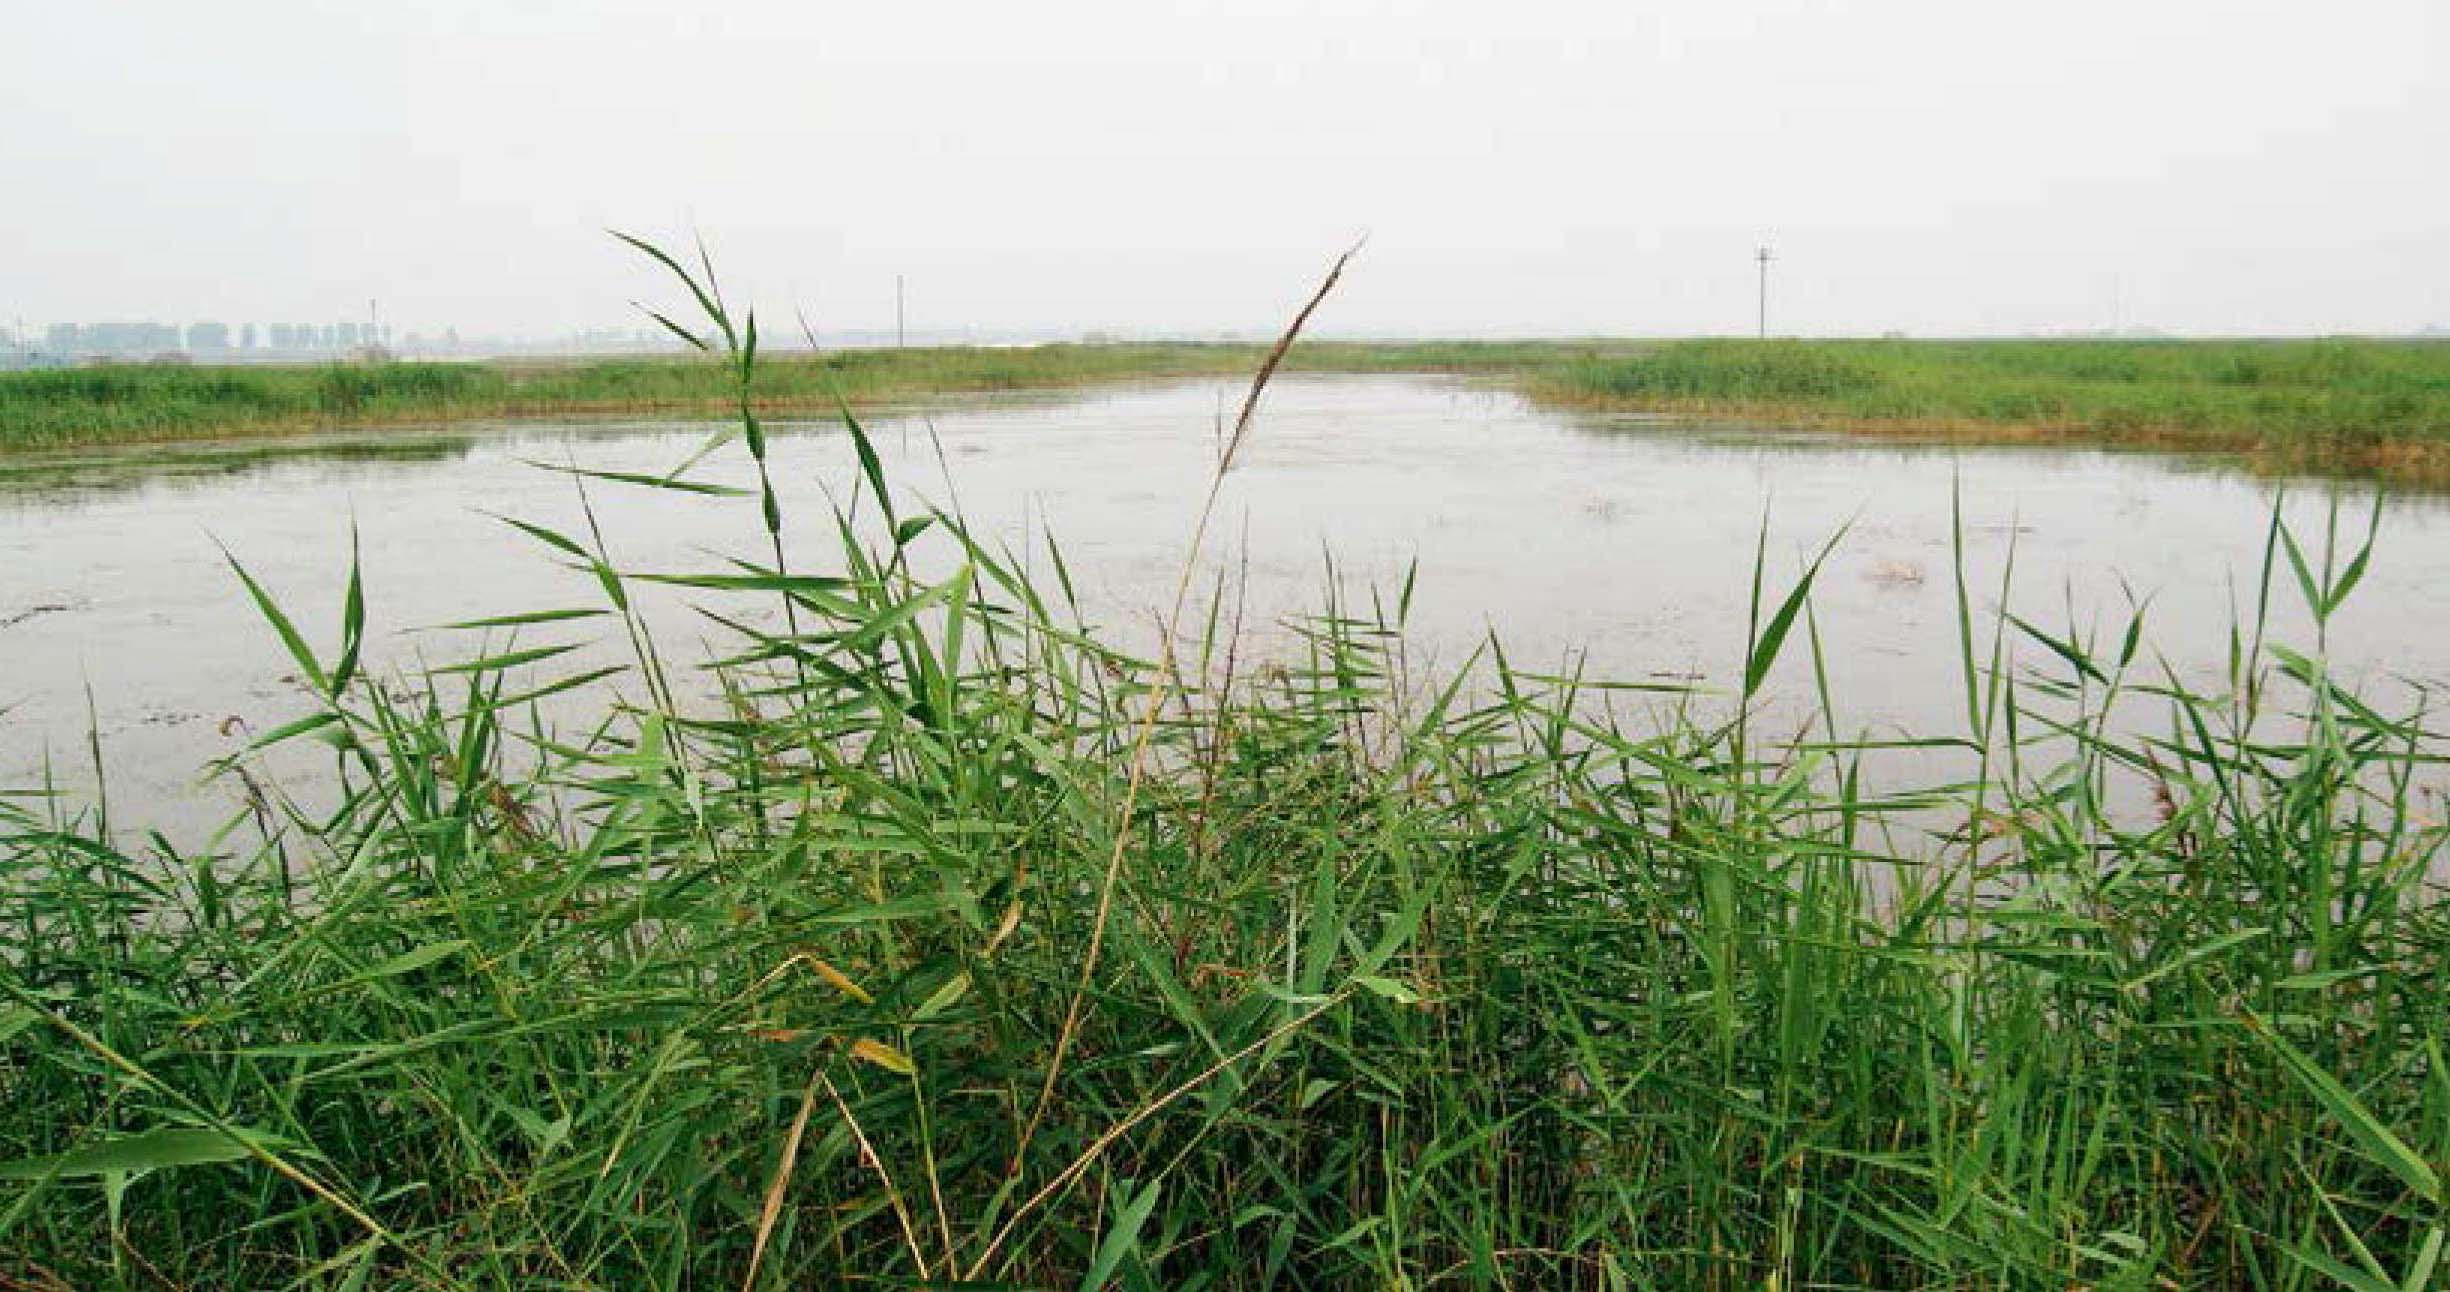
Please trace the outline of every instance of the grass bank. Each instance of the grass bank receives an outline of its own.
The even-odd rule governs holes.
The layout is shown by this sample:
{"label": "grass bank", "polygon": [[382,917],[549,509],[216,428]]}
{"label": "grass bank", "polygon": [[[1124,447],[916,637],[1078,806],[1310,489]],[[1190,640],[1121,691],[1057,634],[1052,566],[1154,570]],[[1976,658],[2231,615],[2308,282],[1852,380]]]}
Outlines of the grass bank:
{"label": "grass bank", "polygon": [[1533,369],[1525,380],[1542,397],[1570,405],[1782,421],[1897,437],[2040,441],[2233,453],[2261,469],[2362,475],[2434,487],[2450,485],[2450,342],[2414,341],[1701,341],[1666,344],[1632,355],[1562,360]]}
{"label": "grass bank", "polygon": [[[734,411],[734,394],[721,373],[686,357],[648,357],[542,362],[401,362],[307,367],[130,365],[0,372],[0,454],[488,419],[634,413],[717,418]],[[860,409],[962,393],[1069,388],[1113,382],[1247,374],[1262,356],[1261,346],[1217,344],[1054,344],[1028,347],[871,349],[763,355],[752,405],[764,415],[831,416],[844,401]],[[1518,374],[1629,351],[1632,343],[1389,343],[1309,342],[1289,354],[1287,367],[1312,372]]]}
{"label": "grass bank", "polygon": [[[1708,341],[1301,343],[1285,359],[1288,369],[1323,372],[1457,372],[1505,381],[1546,402],[1569,407],[1769,420],[1901,438],[2052,442],[2226,452],[2259,469],[2357,475],[2430,487],[2450,487],[2450,343],[2415,341]],[[0,374],[0,453],[471,419],[628,413],[722,416],[732,396],[704,365],[664,357],[540,364],[406,363],[298,368],[113,367]],[[1256,346],[1175,344],[871,350],[771,356],[763,363],[754,405],[766,415],[830,415],[838,397],[860,408],[963,392],[1064,388],[1116,381],[1241,374],[1259,359]]]}
{"label": "grass bank", "polygon": [[[1818,674],[1810,579],[1766,580],[1722,703],[1621,719],[1632,690],[1485,664],[1472,676],[1414,677],[1400,648],[1407,597],[1321,613],[1293,657],[1240,658],[1228,609],[1192,608],[1156,659],[1103,646],[1065,598],[950,514],[901,512],[865,445],[863,487],[835,513],[750,520],[736,558],[696,571],[622,569],[593,532],[527,531],[573,571],[573,598],[472,622],[462,663],[378,686],[362,668],[381,590],[353,587],[336,633],[289,621],[269,591],[246,584],[315,697],[265,743],[317,742],[333,760],[324,794],[296,802],[233,768],[247,805],[208,841],[132,840],[42,797],[0,806],[0,1270],[18,1287],[573,1288],[2425,1288],[2440,1273],[2450,1171],[2450,909],[2428,877],[2447,841],[2425,779],[2445,749],[2420,715],[2383,712],[2247,621],[2225,686],[2189,692],[2156,665],[2140,622],[2106,638],[1960,613],[1964,729],[1932,739],[1963,775],[1915,793],[1870,789],[1889,750],[1836,727],[1773,740],[1746,717],[1761,687]],[[2275,525],[2264,591],[2335,609],[2367,561]],[[647,584],[687,588],[730,646],[692,668],[656,647],[634,597]],[[584,633],[630,645],[618,672],[557,677],[554,653]],[[786,524],[837,535],[822,569],[777,568]],[[535,709],[543,690],[584,718],[549,729]],[[717,372],[739,395],[759,377],[736,352]],[[753,415],[727,451],[765,456]]]}
{"label": "grass bank", "polygon": [[[309,432],[341,428],[507,418],[625,413],[720,416],[730,410],[731,395],[720,373],[681,358],[643,357],[546,363],[394,363],[288,367],[110,366],[0,373],[0,452]],[[1076,386],[1116,380],[1178,377],[1247,370],[1256,352],[1236,347],[1067,345],[1004,349],[853,350],[767,360],[761,370],[757,406],[769,413],[831,414],[838,398],[865,406],[953,393]]]}

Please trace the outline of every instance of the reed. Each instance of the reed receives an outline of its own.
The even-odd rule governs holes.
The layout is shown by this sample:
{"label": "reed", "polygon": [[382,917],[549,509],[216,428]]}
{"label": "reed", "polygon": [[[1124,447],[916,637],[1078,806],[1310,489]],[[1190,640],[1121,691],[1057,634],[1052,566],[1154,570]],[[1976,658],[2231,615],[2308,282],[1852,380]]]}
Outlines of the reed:
{"label": "reed", "polygon": [[[1715,698],[1519,670],[1495,643],[1460,673],[1416,676],[1401,648],[1410,590],[1316,615],[1287,657],[1243,658],[1225,604],[1193,607],[1159,651],[1125,652],[1078,620],[1056,550],[1051,583],[951,511],[909,509],[848,417],[864,481],[833,513],[745,526],[738,557],[692,571],[623,569],[597,533],[521,527],[574,575],[573,600],[472,621],[462,662],[416,675],[369,674],[378,589],[352,588],[330,638],[237,571],[316,699],[262,744],[320,743],[333,768],[320,797],[288,798],[229,766],[246,806],[208,840],[121,839],[56,795],[0,798],[0,1280],[27,1288],[2123,1288],[2422,1289],[2441,1276],[2450,1134],[2439,734],[2335,683],[2312,644],[2266,641],[2261,608],[2295,595],[2325,623],[2374,559],[2370,539],[2271,530],[2270,560],[2221,687],[2190,690],[2151,651],[2142,616],[2103,635],[1960,611],[1965,725],[1910,752],[1953,751],[1945,784],[1897,788],[1893,742],[1846,739],[1831,704],[1809,737],[1773,738],[1750,715],[1771,687],[1818,674],[1811,573],[1757,576],[1751,639]],[[758,451],[756,327],[688,274],[707,317],[688,326],[744,409],[717,452]],[[638,607],[648,589],[685,592],[730,648],[683,668]],[[772,533],[812,523],[840,539],[823,569],[779,569]],[[561,676],[554,663],[585,634],[629,643],[626,666]],[[675,504],[721,505],[672,477]],[[580,476],[586,490],[660,485]]]}
{"label": "reed", "polygon": [[[2310,341],[1304,341],[1284,357],[1288,371],[1462,374],[1504,383],[1556,406],[1800,424],[1894,438],[2045,442],[2224,453],[2262,471],[2360,476],[2431,488],[2450,486],[2450,342],[2338,339]],[[702,365],[661,357],[543,363],[398,363],[302,368],[111,367],[0,374],[0,454],[152,442],[519,418],[654,413],[700,418],[733,411],[726,382]],[[838,398],[862,408],[966,392],[1067,388],[1108,382],[1230,376],[1250,370],[1261,351],[1248,345],[1105,344],[800,352],[763,356],[756,407],[765,415],[830,415]]]}
{"label": "reed", "polygon": [[[397,362],[300,367],[198,367],[125,365],[0,373],[0,454],[111,445],[530,417],[633,413],[721,416],[732,411],[731,391],[723,375],[695,362],[650,357],[526,364]],[[833,412],[838,398],[866,405],[960,392],[1054,388],[1125,379],[1156,379],[1247,370],[1247,347],[1054,345],[1037,347],[835,351],[765,358],[758,393],[764,411]]]}
{"label": "reed", "polygon": [[1674,343],[1635,354],[1548,364],[1527,378],[1531,390],[1561,403],[1800,423],[1892,437],[2051,441],[2125,448],[2206,450],[2237,455],[2263,470],[2368,476],[2432,487],[2450,485],[2450,344],[2432,341],[2070,341],[1709,341]]}

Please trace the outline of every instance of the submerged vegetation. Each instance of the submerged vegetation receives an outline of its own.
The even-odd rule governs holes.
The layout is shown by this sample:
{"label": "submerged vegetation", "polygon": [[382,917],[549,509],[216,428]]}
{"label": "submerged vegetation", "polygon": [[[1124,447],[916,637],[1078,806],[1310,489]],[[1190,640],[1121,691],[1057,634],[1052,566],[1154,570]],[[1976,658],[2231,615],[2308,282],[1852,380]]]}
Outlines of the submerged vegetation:
{"label": "submerged vegetation", "polygon": [[[699,572],[624,570],[597,534],[521,526],[589,595],[472,622],[468,662],[378,685],[361,654],[381,589],[350,588],[336,649],[245,580],[317,701],[264,743],[322,742],[334,763],[322,796],[293,801],[233,766],[247,806],[208,841],[127,840],[46,795],[0,804],[0,1281],[32,1288],[2104,1288],[2422,1289],[2439,1276],[2450,1211],[2450,912],[2432,878],[2446,841],[2426,720],[2347,694],[2307,652],[2262,639],[2270,597],[2303,596],[2323,622],[2363,577],[2372,543],[2301,541],[2275,521],[2266,576],[2221,688],[2189,689],[2152,654],[2142,617],[2105,635],[1977,615],[1959,576],[1963,728],[1907,752],[1953,751],[1961,776],[1907,791],[1886,770],[1899,742],[1848,739],[1829,695],[1811,732],[1769,733],[1751,715],[1772,679],[1818,676],[1812,568],[1756,586],[1750,643],[1715,699],[1515,670],[1494,646],[1473,670],[1416,678],[1401,647],[1409,594],[1323,610],[1291,658],[1242,658],[1228,598],[1189,598],[1153,651],[1125,654],[1077,619],[1058,552],[1050,582],[947,511],[903,512],[854,421],[862,484],[832,516],[785,517],[766,488],[739,558]],[[705,326],[740,418],[723,450],[765,459],[756,401],[768,373],[710,292]],[[695,670],[658,648],[638,596],[681,588],[735,645]],[[588,631],[630,644],[626,668],[555,677],[559,651]],[[825,569],[781,567],[785,524],[839,534]],[[687,480],[580,478],[590,488],[678,487],[693,505],[736,505]]]}
{"label": "submerged vegetation", "polygon": [[[2233,453],[2264,469],[2363,475],[2431,487],[2450,486],[2450,343],[2423,341],[1717,341],[1303,342],[1286,355],[1287,368],[1312,372],[1454,372],[1508,381],[1538,399],[1569,406],[1786,421],[1888,436],[2031,440]],[[303,368],[108,367],[0,374],[0,453],[370,425],[629,412],[706,416],[725,412],[731,393],[703,365],[653,357],[540,364],[400,363]],[[755,400],[764,414],[831,415],[838,397],[860,407],[958,392],[1058,388],[1116,381],[1246,373],[1260,355],[1252,345],[1083,345],[854,351],[767,356]]]}

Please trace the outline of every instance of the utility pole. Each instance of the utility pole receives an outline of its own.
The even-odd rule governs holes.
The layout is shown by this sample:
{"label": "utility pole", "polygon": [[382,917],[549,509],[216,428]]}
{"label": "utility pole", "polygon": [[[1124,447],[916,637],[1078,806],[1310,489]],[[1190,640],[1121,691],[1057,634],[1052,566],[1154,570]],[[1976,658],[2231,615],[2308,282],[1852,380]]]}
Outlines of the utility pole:
{"label": "utility pole", "polygon": [[904,275],[896,274],[896,348],[903,348],[906,344],[906,323]]}
{"label": "utility pole", "polygon": [[1758,278],[1757,337],[1765,340],[1767,335],[1767,286],[1769,266],[1774,257],[1770,248],[1764,245],[1757,248],[1756,257]]}

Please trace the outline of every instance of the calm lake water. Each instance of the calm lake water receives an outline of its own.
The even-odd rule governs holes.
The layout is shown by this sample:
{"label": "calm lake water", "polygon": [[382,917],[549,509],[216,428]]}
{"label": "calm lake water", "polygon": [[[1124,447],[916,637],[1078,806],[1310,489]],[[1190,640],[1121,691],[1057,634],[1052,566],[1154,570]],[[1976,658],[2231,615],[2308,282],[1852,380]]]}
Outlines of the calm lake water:
{"label": "calm lake water", "polygon": [[[1972,597],[1987,620],[2013,545],[2011,609],[2055,630],[2072,622],[2114,644],[2133,603],[2149,604],[2148,637],[2186,675],[2217,676],[2235,607],[2252,607],[2274,486],[2158,456],[2044,449],[1895,448],[1829,436],[1558,415],[1486,388],[1432,378],[1280,379],[1211,529],[1210,562],[1244,578],[1251,649],[1282,648],[1282,617],[1321,603],[1330,552],[1344,597],[1394,591],[1415,559],[1414,663],[1458,663],[1494,628],[1517,666],[1552,668],[1580,658],[1593,676],[1725,686],[1739,677],[1755,541],[1766,510],[1772,599],[1828,537],[1847,529],[1821,578],[1816,607],[1842,727],[1882,734],[1961,730],[1950,537],[1951,485],[1962,489]],[[49,761],[66,787],[92,793],[88,730],[98,734],[116,817],[195,825],[230,794],[193,784],[202,763],[307,710],[290,665],[223,561],[217,539],[273,590],[327,656],[335,644],[352,517],[362,537],[371,661],[379,667],[451,662],[475,653],[470,635],[417,631],[454,620],[596,601],[592,582],[484,512],[582,530],[573,482],[535,461],[631,472],[668,471],[704,440],[706,426],[636,422],[540,426],[125,454],[0,473],[0,786],[33,783]],[[965,404],[873,424],[890,475],[912,495],[959,504],[977,527],[1043,559],[1045,533],[1057,535],[1091,616],[1141,641],[1167,598],[1238,384],[1201,382]],[[2450,508],[2435,498],[2387,500],[2372,570],[2332,627],[2333,659],[2391,705],[2450,681]],[[601,484],[590,490],[617,561],[636,570],[707,570],[725,553],[764,559],[754,499],[700,498]],[[814,423],[776,428],[772,461],[786,516],[805,526],[800,568],[825,568],[828,498],[849,498],[857,467],[839,428]],[[2301,482],[2288,492],[2289,520],[2315,545],[2336,490],[2345,543],[2362,538],[2371,491]],[[2281,575],[2274,639],[2311,648],[2313,631]],[[710,629],[668,605],[661,637],[682,656]],[[702,467],[703,479],[748,483],[746,452],[734,444]],[[1810,683],[1799,634],[1773,685],[1792,699]],[[525,645],[585,636],[531,629]],[[2027,643],[2016,657],[2043,669],[2047,653]]]}

